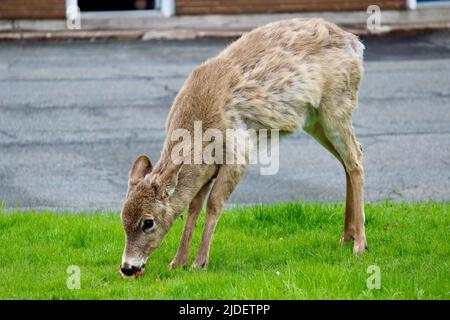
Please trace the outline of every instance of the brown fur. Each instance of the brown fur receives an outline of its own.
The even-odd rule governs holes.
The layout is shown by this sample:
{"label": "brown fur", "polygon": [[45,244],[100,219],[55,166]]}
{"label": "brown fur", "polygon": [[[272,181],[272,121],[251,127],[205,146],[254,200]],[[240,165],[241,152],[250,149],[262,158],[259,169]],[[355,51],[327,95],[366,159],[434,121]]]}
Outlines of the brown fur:
{"label": "brown fur", "polygon": [[[166,138],[160,159],[153,169],[149,159],[142,155],[135,162],[130,173],[129,188],[121,216],[127,238],[122,264],[144,263],[147,257],[160,243],[174,221],[185,208],[189,208],[185,227],[177,254],[170,267],[185,266],[189,256],[189,245],[197,218],[208,193],[205,224],[200,247],[193,265],[198,268],[207,267],[211,238],[223,207],[245,171],[246,165],[173,164],[170,157],[175,142],[170,139],[173,131],[182,127],[192,133],[194,121],[202,121],[203,131],[213,127],[222,131],[228,128],[277,129],[284,132],[293,132],[303,128],[336,157],[345,168],[347,181],[347,197],[343,241],[354,240],[354,253],[362,253],[366,248],[364,228],[364,204],[363,191],[364,177],[361,146],[356,140],[351,122],[351,115],[357,104],[359,87],[362,76],[362,45],[355,36],[322,19],[294,19],[274,23],[255,29],[232,44],[216,57],[205,62],[193,71],[176,97],[167,120]],[[143,233],[140,228],[142,221],[149,217],[155,219],[155,230],[149,234]]]}

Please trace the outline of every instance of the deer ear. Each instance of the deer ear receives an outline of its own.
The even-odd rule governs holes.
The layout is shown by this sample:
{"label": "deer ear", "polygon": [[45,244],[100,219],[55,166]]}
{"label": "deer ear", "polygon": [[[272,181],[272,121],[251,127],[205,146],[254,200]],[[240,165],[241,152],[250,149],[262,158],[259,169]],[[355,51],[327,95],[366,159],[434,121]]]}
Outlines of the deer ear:
{"label": "deer ear", "polygon": [[145,176],[151,172],[153,167],[150,158],[145,155],[141,155],[135,160],[129,173],[128,188],[128,192],[129,194],[131,188],[138,184]]}

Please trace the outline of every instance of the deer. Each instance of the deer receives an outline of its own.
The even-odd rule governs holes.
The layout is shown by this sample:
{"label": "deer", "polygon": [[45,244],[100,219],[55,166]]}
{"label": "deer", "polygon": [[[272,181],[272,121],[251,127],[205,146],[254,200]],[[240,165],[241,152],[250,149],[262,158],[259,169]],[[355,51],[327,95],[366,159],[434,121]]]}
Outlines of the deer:
{"label": "deer", "polygon": [[321,18],[296,18],[271,23],[257,28],[243,35],[214,57],[204,62],[193,70],[175,97],[166,122],[166,135],[159,160],[154,166],[148,156],[142,155],[135,160],[129,173],[128,188],[120,217],[125,233],[125,245],[119,270],[122,276],[139,276],[143,273],[148,257],[160,244],[178,217],[187,209],[186,220],[176,255],[169,264],[170,268],[184,267],[188,264],[191,239],[200,213],[206,201],[204,226],[198,250],[191,267],[195,269],[207,269],[212,237],[222,211],[248,166],[244,163],[176,163],[171,156],[176,145],[171,137],[173,132],[180,128],[192,133],[195,121],[202,121],[202,131],[211,128],[222,131],[229,129],[275,129],[288,134],[302,129],[316,140],[342,164],[346,177],[346,197],[343,230],[340,243],[353,242],[353,253],[359,255],[367,250],[365,231],[363,150],[356,138],[352,122],[352,113],[357,108],[359,89],[363,74],[363,58],[364,46],[356,36]]}

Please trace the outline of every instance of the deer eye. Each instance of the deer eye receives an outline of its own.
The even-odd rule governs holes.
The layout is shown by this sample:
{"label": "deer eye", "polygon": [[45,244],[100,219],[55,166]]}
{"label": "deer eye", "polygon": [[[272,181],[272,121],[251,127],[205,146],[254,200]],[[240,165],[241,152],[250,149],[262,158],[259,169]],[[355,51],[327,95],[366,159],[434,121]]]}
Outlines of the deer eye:
{"label": "deer eye", "polygon": [[145,220],[144,220],[142,228],[143,232],[148,232],[153,228],[154,224],[154,220],[152,219],[147,219]]}

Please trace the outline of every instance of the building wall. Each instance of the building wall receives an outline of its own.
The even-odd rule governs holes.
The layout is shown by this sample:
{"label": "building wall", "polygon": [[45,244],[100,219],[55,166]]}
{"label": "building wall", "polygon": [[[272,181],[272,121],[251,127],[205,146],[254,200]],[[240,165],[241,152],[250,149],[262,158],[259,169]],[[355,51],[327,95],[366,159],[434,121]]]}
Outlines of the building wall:
{"label": "building wall", "polygon": [[366,10],[368,6],[375,4],[380,6],[381,9],[401,9],[405,8],[406,0],[311,0],[176,0],[176,15],[203,14],[227,14],[250,13],[269,13],[317,11],[343,11]]}
{"label": "building wall", "polygon": [[60,19],[65,17],[65,11],[66,9],[65,0],[0,0],[0,19]]}

